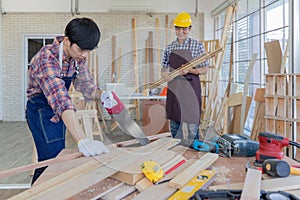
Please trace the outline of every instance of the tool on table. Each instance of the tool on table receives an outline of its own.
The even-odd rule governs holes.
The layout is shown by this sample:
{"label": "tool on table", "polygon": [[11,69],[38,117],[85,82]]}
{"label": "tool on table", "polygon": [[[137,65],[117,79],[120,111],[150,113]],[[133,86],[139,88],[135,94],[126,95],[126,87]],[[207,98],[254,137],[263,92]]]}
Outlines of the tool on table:
{"label": "tool on table", "polygon": [[269,176],[276,177],[286,177],[290,175],[290,168],[289,164],[285,161],[277,159],[268,159],[264,161],[262,165],[263,171],[265,173],[269,175]]}
{"label": "tool on table", "polygon": [[251,164],[249,160],[246,165],[246,170],[249,168],[260,170],[264,173],[267,174],[272,177],[280,177],[282,178],[287,177],[291,174],[296,175],[300,175],[300,169],[296,167],[290,166],[286,161],[277,159],[268,159],[264,160],[261,166],[262,167],[258,167],[256,163],[254,166],[251,166]]}
{"label": "tool on table", "polygon": [[162,178],[163,178],[164,174],[162,168],[155,162],[151,160],[150,161],[146,161],[144,162],[140,165],[140,169],[146,177],[147,178],[154,184]]}
{"label": "tool on table", "polygon": [[230,158],[233,156],[242,157],[248,157],[255,156],[256,151],[259,147],[259,143],[255,141],[251,140],[245,136],[236,134],[225,134],[214,140],[218,140],[216,142],[219,146],[220,151]]}
{"label": "tool on table", "polygon": [[218,153],[219,147],[219,146],[216,142],[210,141],[201,141],[197,139],[191,140],[182,139],[180,144],[184,146],[186,146],[198,151],[209,152],[214,153]]}
{"label": "tool on table", "polygon": [[205,189],[214,181],[216,176],[216,172],[212,170],[201,170],[199,174],[196,176],[182,188],[179,190],[168,199],[169,200],[177,200],[188,199],[193,196],[195,192],[196,192],[200,189]]}
{"label": "tool on table", "polygon": [[300,144],[293,141],[290,141],[289,139],[282,136],[267,132],[260,132],[258,137],[259,139],[259,148],[257,152],[256,153],[256,164],[259,165],[265,160],[268,159],[279,159],[281,160],[283,158],[284,154],[282,151],[283,147],[290,145],[296,146],[296,147],[300,148]]}
{"label": "tool on table", "polygon": [[[225,200],[240,199],[242,191],[243,190],[215,190],[217,191],[209,190],[203,190],[201,189],[195,193],[190,199],[191,200],[199,200],[203,199],[216,200],[221,200],[219,199]],[[260,195],[260,200],[273,200],[277,199],[294,200],[300,200],[295,195],[282,191],[267,191],[261,190]]]}
{"label": "tool on table", "polygon": [[129,112],[126,110],[124,105],[118,97],[113,91],[108,91],[110,92],[103,92],[101,96],[102,105],[103,105],[110,115],[112,115],[118,124],[118,125],[123,131],[129,135],[133,136],[140,144],[145,145],[149,144],[150,143],[148,139],[142,130],[138,125],[130,116]]}

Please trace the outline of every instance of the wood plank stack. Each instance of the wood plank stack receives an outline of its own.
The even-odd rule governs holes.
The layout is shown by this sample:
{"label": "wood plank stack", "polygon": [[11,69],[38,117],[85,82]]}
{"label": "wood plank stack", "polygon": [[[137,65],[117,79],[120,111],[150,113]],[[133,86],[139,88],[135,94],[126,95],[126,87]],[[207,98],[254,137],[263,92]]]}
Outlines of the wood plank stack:
{"label": "wood plank stack", "polygon": [[[46,174],[51,174],[51,176],[45,177],[44,176],[35,183],[33,187],[11,198],[12,199],[58,199],[86,199],[87,197],[82,196],[81,192],[86,191],[92,186],[96,185],[99,190],[96,196],[89,196],[88,199],[96,199],[100,198],[107,199],[120,199],[129,194],[135,192],[135,199],[145,199],[151,193],[150,199],[156,199],[162,195],[167,198],[175,192],[178,188],[182,188],[187,181],[200,171],[210,166],[214,161],[218,159],[218,154],[207,153],[195,162],[186,162],[185,167],[172,170],[165,178],[171,179],[171,182],[166,182],[158,185],[154,185],[149,182],[143,185],[139,185],[145,188],[137,195],[135,184],[140,181],[146,182],[148,181],[139,169],[140,164],[147,160],[152,160],[156,162],[166,170],[171,169],[178,161],[185,160],[182,156],[168,149],[179,143],[179,140],[167,137],[157,140],[145,146],[138,147],[118,148],[114,146],[109,146],[110,151],[108,154],[104,154],[90,158],[82,157],[53,165],[45,171]],[[97,185],[101,182],[106,185]]]}

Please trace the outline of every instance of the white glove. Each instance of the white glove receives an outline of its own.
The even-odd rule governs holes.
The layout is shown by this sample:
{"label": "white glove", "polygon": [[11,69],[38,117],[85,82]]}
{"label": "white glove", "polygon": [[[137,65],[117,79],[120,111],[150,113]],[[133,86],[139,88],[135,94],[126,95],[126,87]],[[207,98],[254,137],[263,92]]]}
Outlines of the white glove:
{"label": "white glove", "polygon": [[117,105],[118,103],[114,98],[112,92],[110,91],[103,91],[101,95],[101,100],[102,102],[104,107],[109,109]]}
{"label": "white glove", "polygon": [[98,155],[102,153],[108,153],[109,151],[101,141],[92,140],[87,138],[83,139],[78,142],[78,148],[80,152],[84,154],[85,157],[88,157]]}

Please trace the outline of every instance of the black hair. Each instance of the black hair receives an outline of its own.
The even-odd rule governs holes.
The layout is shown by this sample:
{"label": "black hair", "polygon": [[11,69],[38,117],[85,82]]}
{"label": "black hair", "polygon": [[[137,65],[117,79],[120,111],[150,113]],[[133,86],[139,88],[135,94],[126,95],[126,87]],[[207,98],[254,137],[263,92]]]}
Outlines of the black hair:
{"label": "black hair", "polygon": [[101,35],[99,28],[96,23],[92,20],[88,18],[74,18],[74,19],[70,21],[67,25],[65,29],[65,34],[69,39],[71,43],[71,45],[74,43],[78,45],[82,50],[92,50],[97,47],[98,44],[100,39]]}

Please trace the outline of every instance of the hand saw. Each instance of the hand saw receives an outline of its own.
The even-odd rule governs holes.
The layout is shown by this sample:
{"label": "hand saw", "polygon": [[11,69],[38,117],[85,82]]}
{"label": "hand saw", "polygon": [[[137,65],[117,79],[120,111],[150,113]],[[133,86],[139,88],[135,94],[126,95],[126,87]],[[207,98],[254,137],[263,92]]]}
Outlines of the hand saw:
{"label": "hand saw", "polygon": [[149,144],[150,143],[148,139],[142,130],[138,125],[130,116],[129,112],[126,110],[124,105],[118,97],[113,91],[107,91],[109,92],[104,92],[105,94],[101,96],[101,100],[104,107],[108,112],[116,121],[118,125],[123,131],[129,135],[133,136],[140,144],[145,145]]}

